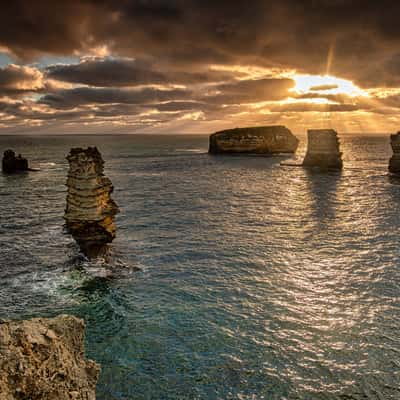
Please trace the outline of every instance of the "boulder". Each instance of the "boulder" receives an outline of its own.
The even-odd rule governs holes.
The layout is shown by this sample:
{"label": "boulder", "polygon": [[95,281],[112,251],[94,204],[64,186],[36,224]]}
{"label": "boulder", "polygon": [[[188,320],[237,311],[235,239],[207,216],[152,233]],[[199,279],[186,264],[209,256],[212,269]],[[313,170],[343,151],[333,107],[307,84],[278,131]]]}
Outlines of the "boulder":
{"label": "boulder", "polygon": [[88,147],[87,149],[77,148],[72,148],[67,158],[69,162],[69,169],[67,181],[67,203],[65,212],[66,228],[70,232],[86,255],[90,257],[97,255],[105,250],[105,245],[113,240],[116,235],[116,229],[114,218],[119,211],[118,207],[110,195],[113,191],[112,181],[103,174],[104,166],[104,162],[99,151],[96,147]]}
{"label": "boulder", "polygon": [[307,151],[304,159],[302,165],[308,167],[317,167],[331,169],[342,169],[342,162],[340,149],[339,146],[339,140],[337,136],[337,132],[331,129],[316,129],[314,130],[308,130],[308,140]]}
{"label": "boulder", "polygon": [[209,153],[215,154],[228,153],[266,154],[289,153],[295,153],[299,142],[297,138],[292,134],[290,130],[283,126],[265,126],[259,127],[238,128],[216,132],[210,136],[209,145]]}
{"label": "boulder", "polygon": [[396,174],[400,174],[400,132],[396,134],[391,135],[391,145],[393,152],[393,154],[389,162],[389,171],[392,173]]}
{"label": "boulder", "polygon": [[66,315],[61,315],[54,318],[38,318],[22,321],[0,321],[0,399],[5,400],[20,400],[24,399],[35,400],[78,400],[82,399],[95,400],[95,389],[100,369],[99,365],[93,361],[84,358],[84,321],[75,317]]}
{"label": "boulder", "polygon": [[6,150],[4,153],[2,161],[2,171],[5,173],[12,173],[24,171],[28,171],[29,169],[28,163],[27,159],[22,157],[20,154],[16,156],[14,151],[12,150]]}

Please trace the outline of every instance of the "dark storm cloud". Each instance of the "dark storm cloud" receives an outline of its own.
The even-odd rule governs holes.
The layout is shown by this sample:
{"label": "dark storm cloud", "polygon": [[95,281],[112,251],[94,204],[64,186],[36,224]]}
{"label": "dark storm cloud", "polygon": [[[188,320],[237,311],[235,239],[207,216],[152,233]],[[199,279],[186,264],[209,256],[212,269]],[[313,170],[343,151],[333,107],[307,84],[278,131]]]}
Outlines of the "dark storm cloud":
{"label": "dark storm cloud", "polygon": [[214,71],[195,71],[191,72],[168,70],[157,70],[155,63],[149,60],[139,60],[124,58],[97,58],[84,60],[78,64],[60,65],[54,65],[47,68],[46,71],[48,78],[67,82],[106,87],[125,86],[167,84],[192,84],[223,81],[232,79],[233,75],[232,73]]}
{"label": "dark storm cloud", "polygon": [[380,82],[384,82],[383,86],[392,87],[396,87],[400,86],[400,53],[396,53],[386,57],[382,57],[382,59],[376,61],[371,63],[368,67],[364,67],[359,74],[365,85],[370,86],[376,86],[377,81]]}
{"label": "dark storm cloud", "polygon": [[80,49],[88,36],[91,24],[90,20],[94,20],[96,8],[87,1],[66,0],[54,1],[50,0],[32,1],[17,0],[2,3],[0,17],[1,28],[0,33],[0,43],[11,50],[15,54],[24,59],[43,54],[72,54],[74,50]]}
{"label": "dark storm cloud", "polygon": [[83,60],[80,64],[55,65],[48,67],[46,71],[48,78],[73,83],[85,84],[95,86],[127,86],[145,84],[151,83],[156,84],[166,83],[167,81],[162,73],[153,71],[149,62],[139,62],[129,59],[95,59]]}
{"label": "dark storm cloud", "polygon": [[62,0],[56,1],[44,0],[37,2],[17,0],[2,4],[0,43],[22,58],[45,53],[69,55],[99,45],[108,45],[114,54],[130,56],[152,56],[174,64],[234,63],[295,68],[308,73],[326,73],[329,50],[332,55],[331,73],[353,79],[361,84],[380,86],[397,81],[396,51],[400,43],[400,25],[397,20],[400,13],[400,2],[392,0],[373,1],[357,0],[352,1],[338,0],[282,0],[278,2],[259,0],[249,1],[173,0],[72,1]]}
{"label": "dark storm cloud", "polygon": [[100,88],[80,87],[78,88],[61,90],[44,96],[40,99],[39,103],[46,104],[55,108],[71,108],[88,104],[110,104],[114,103],[123,104],[142,104],[152,102],[161,102],[169,100],[186,98],[191,93],[185,89],[164,90],[160,90],[152,88],[147,88],[140,90],[136,90],[113,88]]}

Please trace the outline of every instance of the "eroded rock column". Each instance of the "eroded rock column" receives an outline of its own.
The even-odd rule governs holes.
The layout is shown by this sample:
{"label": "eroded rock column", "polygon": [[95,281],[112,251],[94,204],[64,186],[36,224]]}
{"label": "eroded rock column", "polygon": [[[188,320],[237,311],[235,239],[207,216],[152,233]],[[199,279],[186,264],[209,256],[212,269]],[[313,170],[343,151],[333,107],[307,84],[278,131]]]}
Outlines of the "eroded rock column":
{"label": "eroded rock column", "polygon": [[67,186],[68,190],[65,217],[67,230],[71,233],[85,254],[89,256],[95,256],[104,250],[106,244],[111,242],[116,237],[116,229],[114,217],[120,211],[111,196],[113,189],[111,181],[103,174],[104,166],[104,162],[99,151],[96,147],[88,147],[87,149],[77,148],[73,148],[67,158],[69,162],[69,169],[67,181]]}
{"label": "eroded rock column", "polygon": [[66,315],[62,315],[55,318],[40,318],[24,321],[0,321],[0,399],[5,400],[32,399],[39,400],[96,400],[95,389],[99,373],[101,367],[95,362],[84,358],[84,321],[75,317]]}
{"label": "eroded rock column", "polygon": [[317,167],[333,169],[341,169],[343,165],[341,155],[339,141],[337,136],[337,132],[331,129],[319,129],[315,130],[308,130],[308,142],[306,155],[303,161],[303,166],[312,167]]}
{"label": "eroded rock column", "polygon": [[389,162],[389,170],[391,173],[400,174],[400,132],[396,134],[391,135],[391,145],[393,152],[393,154]]}

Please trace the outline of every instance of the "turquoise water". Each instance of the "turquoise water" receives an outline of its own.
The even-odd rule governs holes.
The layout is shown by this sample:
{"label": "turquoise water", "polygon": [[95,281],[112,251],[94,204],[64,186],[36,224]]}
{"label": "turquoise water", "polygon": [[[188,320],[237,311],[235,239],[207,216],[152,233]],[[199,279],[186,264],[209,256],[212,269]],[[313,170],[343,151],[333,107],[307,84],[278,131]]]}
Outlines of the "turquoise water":
{"label": "turquoise water", "polygon": [[[30,158],[32,166],[41,168],[40,172],[0,177],[0,318],[19,318],[70,313],[83,317],[87,325],[87,356],[103,364],[97,391],[99,400],[163,399],[400,399],[400,181],[387,176],[387,163],[391,153],[387,136],[345,136],[341,137],[345,168],[342,173],[326,173],[278,166],[282,158],[208,156],[206,136],[126,136],[0,137],[0,151],[10,148]],[[81,256],[75,243],[63,230],[67,163],[65,157],[72,146],[97,145],[106,161],[106,173],[115,185],[114,197],[122,212],[117,216],[118,233],[109,259],[89,262]]]}

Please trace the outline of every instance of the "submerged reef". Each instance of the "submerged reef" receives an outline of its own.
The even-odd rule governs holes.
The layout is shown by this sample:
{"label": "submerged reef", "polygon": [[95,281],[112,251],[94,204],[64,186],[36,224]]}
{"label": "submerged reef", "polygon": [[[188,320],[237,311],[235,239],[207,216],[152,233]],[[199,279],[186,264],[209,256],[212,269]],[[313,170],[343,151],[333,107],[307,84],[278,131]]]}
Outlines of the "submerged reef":
{"label": "submerged reef", "polygon": [[392,173],[396,174],[400,174],[400,132],[396,134],[391,135],[391,145],[393,152],[393,154],[389,161],[389,171]]}
{"label": "submerged reef", "polygon": [[96,400],[95,389],[100,370],[100,366],[95,362],[84,358],[84,324],[83,320],[67,315],[61,315],[54,318],[39,318],[23,321],[0,321],[0,399],[5,400],[20,400],[24,399],[37,400]]}
{"label": "submerged reef", "polygon": [[228,153],[266,154],[289,153],[293,153],[296,151],[299,141],[287,127],[279,126],[268,126],[258,127],[238,128],[221,131],[215,133],[210,136],[209,143],[209,153],[215,154]]}
{"label": "submerged reef", "polygon": [[29,170],[28,160],[20,155],[16,156],[14,151],[9,149],[5,151],[3,156],[2,163],[2,171],[5,173],[12,173],[24,171],[29,171],[30,169]]}
{"label": "submerged reef", "polygon": [[337,132],[332,129],[317,129],[313,130],[308,130],[308,140],[307,151],[304,159],[302,165],[308,167],[317,167],[331,169],[342,169],[343,165],[341,156],[339,140],[337,136]]}
{"label": "submerged reef", "polygon": [[113,187],[110,179],[103,175],[104,166],[104,162],[100,153],[96,147],[88,147],[87,149],[77,148],[72,148],[67,158],[69,162],[69,169],[67,181],[67,203],[65,212],[66,228],[72,235],[77,242],[81,249],[87,256],[92,257],[104,252],[106,248],[106,244],[111,242],[116,237],[116,229],[114,218],[119,211],[118,207],[110,195],[113,191]]}

